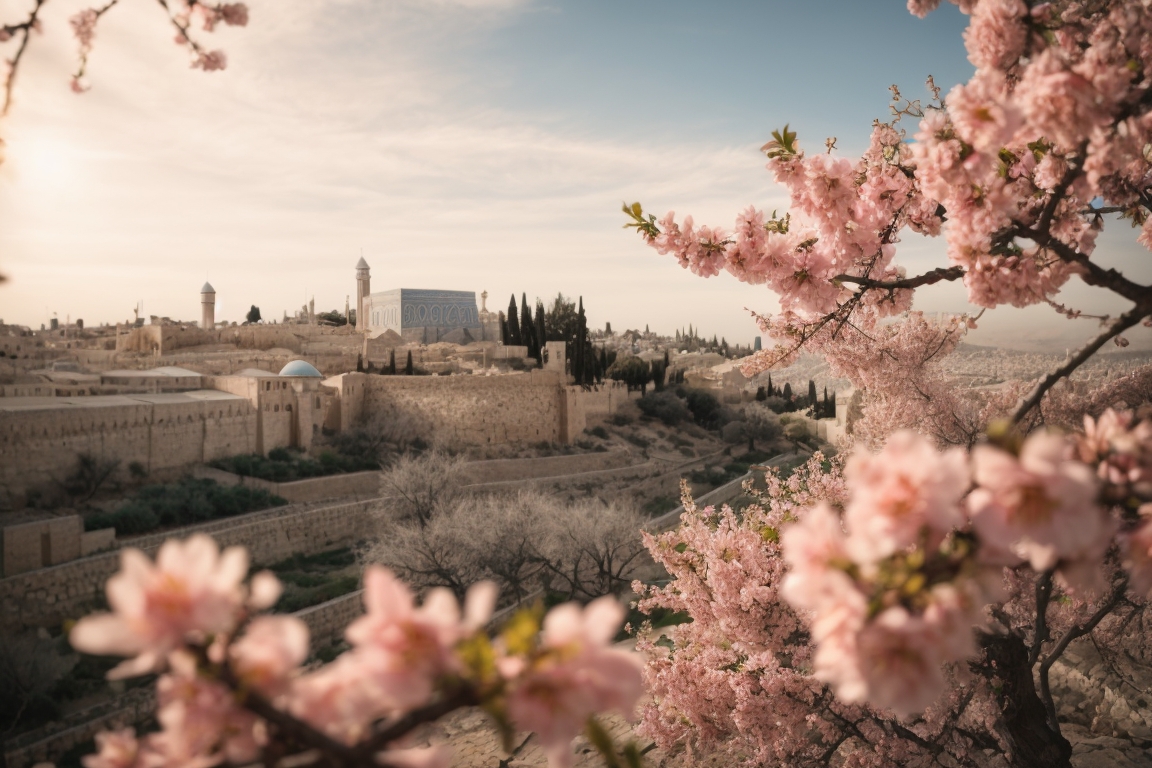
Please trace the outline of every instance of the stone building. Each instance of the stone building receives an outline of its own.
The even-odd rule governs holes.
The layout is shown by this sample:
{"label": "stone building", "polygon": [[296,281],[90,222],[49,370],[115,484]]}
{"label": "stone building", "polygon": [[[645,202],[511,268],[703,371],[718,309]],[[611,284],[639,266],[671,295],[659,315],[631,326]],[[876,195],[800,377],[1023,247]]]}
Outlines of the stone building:
{"label": "stone building", "polygon": [[234,375],[212,377],[211,385],[216,389],[243,397],[251,403],[257,413],[254,451],[264,455],[275,448],[286,447],[308,449],[324,424],[326,414],[332,406],[334,391],[321,386],[322,376],[310,363],[303,360],[294,360],[285,365],[279,374],[259,369],[246,369]]}
{"label": "stone building", "polygon": [[363,301],[367,335],[376,337],[391,331],[407,342],[430,344],[441,341],[464,343],[481,340],[482,334],[475,292],[446,290],[401,288],[367,295]]}

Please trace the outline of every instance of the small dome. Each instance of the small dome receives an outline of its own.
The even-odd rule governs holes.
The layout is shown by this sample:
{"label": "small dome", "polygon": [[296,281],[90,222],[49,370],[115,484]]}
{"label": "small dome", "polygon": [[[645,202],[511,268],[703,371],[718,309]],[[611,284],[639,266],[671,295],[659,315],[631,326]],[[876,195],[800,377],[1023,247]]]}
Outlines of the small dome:
{"label": "small dome", "polygon": [[294,360],[286,364],[278,374],[282,377],[303,377],[322,378],[322,374],[313,366],[309,363],[303,360]]}
{"label": "small dome", "polygon": [[356,265],[356,269],[364,269],[366,270],[370,268],[368,264],[362,256]]}
{"label": "small dome", "polygon": [[213,287],[207,281],[202,288],[200,293],[215,293]]}

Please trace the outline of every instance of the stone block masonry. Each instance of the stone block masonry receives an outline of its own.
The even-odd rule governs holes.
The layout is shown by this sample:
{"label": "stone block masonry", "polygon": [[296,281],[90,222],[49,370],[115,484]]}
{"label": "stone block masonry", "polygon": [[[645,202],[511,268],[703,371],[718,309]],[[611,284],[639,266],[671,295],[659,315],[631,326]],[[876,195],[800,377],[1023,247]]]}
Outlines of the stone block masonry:
{"label": "stone block masonry", "polygon": [[58,483],[75,469],[80,454],[121,462],[120,471],[124,473],[131,462],[138,462],[149,472],[186,466],[255,450],[258,413],[246,399],[212,389],[182,393],[46,398],[0,399],[0,510],[6,504],[19,508],[27,489],[44,484]]}
{"label": "stone block masonry", "polygon": [[[353,544],[365,538],[371,529],[373,500],[270,515],[266,512],[253,513],[253,520],[244,516],[165,533],[146,536],[124,542],[152,556],[166,538],[184,538],[198,532],[209,532],[222,547],[237,545],[248,547],[253,564],[271,564],[297,553],[310,554]],[[119,569],[119,552],[112,551],[83,558],[59,565],[0,579],[0,625],[14,631],[30,628],[56,626],[66,620],[80,618],[101,603],[105,581]]]}
{"label": "stone block masonry", "polygon": [[481,446],[495,444],[519,444],[571,442],[584,430],[583,413],[557,372],[533,371],[525,374],[492,376],[378,376],[350,372],[328,380],[324,383],[338,390],[341,403],[341,428],[346,429],[377,419],[409,418],[415,422],[422,435],[433,442],[452,447]]}

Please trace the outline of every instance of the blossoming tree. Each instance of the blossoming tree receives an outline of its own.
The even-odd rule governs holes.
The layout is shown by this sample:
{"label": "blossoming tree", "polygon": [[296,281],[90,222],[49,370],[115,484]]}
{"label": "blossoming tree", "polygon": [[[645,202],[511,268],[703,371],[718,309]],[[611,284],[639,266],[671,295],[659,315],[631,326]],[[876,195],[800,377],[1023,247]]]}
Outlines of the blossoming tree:
{"label": "blossoming tree", "polygon": [[[1136,407],[1152,398],[1148,369],[1083,398],[1056,385],[1109,341],[1125,346],[1124,331],[1152,319],[1152,289],[1094,261],[1094,243],[1107,220],[1123,219],[1140,228],[1139,243],[1152,248],[1152,11],[1142,2],[952,0],[971,17],[964,39],[976,74],[943,97],[930,78],[931,103],[904,100],[893,87],[893,121],[873,125],[869,149],[855,162],[829,152],[808,156],[786,126],[764,148],[772,174],[790,191],[791,210],[780,218],[749,207],[730,231],[624,206],[631,223],[651,246],[705,278],[725,270],[745,282],[765,285],[780,296],[780,314],[758,318],[762,329],[780,343],[744,364],[748,375],[790,361],[802,350],[815,351],[867,393],[854,454],[844,465],[817,457],[786,481],[772,475],[749,511],[690,510],[681,529],[649,540],[650,551],[674,576],[669,586],[648,591],[642,606],[684,611],[694,620],[663,640],[648,636],[650,700],[642,728],[663,746],[716,747],[762,764],[823,765],[837,755],[851,765],[984,764],[1000,753],[1016,766],[1067,766],[1071,755],[1050,685],[1050,670],[1074,641],[1089,635],[1107,657],[1147,664],[1152,646],[1147,611],[1152,585],[1152,425]],[[943,281],[963,281],[971,303],[986,309],[1047,303],[1066,317],[1080,314],[1056,301],[1057,292],[1073,278],[1111,292],[1124,308],[1085,346],[1039,381],[981,397],[954,389],[935,363],[954,348],[974,318],[932,322],[910,309],[916,289]],[[898,242],[907,231],[946,239],[948,265],[912,276],[896,263]],[[1076,439],[1046,428],[1079,421],[1085,432]],[[926,15],[940,0],[910,0],[911,12]],[[919,120],[910,143],[903,125]]]}
{"label": "blossoming tree", "polygon": [[69,641],[79,651],[127,658],[109,674],[116,679],[157,672],[158,731],[139,737],[130,729],[97,735],[98,752],[83,759],[86,768],[147,768],[153,765],[277,764],[290,756],[294,765],[429,767],[448,765],[452,750],[443,746],[417,747],[404,740],[415,728],[464,706],[481,706],[491,715],[509,744],[517,729],[536,733],[555,767],[571,763],[571,740],[583,730],[613,765],[639,765],[639,754],[632,744],[620,754],[594,715],[612,710],[630,715],[641,693],[641,671],[636,655],[609,646],[623,619],[623,610],[613,597],[601,598],[582,608],[569,602],[542,616],[530,609],[518,614],[492,639],[485,628],[496,600],[496,587],[484,581],[469,589],[462,611],[449,589],[432,589],[418,607],[410,590],[383,567],[370,566],[364,577],[365,615],[352,622],[344,633],[352,648],[328,665],[307,664],[310,636],[306,624],[294,616],[261,614],[278,599],[282,586],[269,571],[247,578],[248,558],[242,547],[220,551],[213,539],[199,534],[184,541],[170,540],[161,547],[154,564],[134,548],[122,553],[122,568],[106,585],[111,612],[85,617],[72,628]]}

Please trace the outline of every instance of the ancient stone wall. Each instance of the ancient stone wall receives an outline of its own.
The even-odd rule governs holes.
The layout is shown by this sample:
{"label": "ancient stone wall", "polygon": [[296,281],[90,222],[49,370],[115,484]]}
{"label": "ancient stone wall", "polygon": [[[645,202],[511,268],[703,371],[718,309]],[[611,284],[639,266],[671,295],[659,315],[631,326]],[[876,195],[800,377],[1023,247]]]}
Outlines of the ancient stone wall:
{"label": "ancient stone wall", "polygon": [[[250,521],[242,517],[129,540],[123,544],[138,547],[151,556],[166,538],[184,538],[198,532],[209,532],[222,547],[237,545],[247,547],[254,564],[271,564],[297,553],[311,554],[352,544],[365,538],[371,531],[372,508],[376,500],[322,507],[276,515],[256,512]],[[106,581],[119,567],[119,552],[112,551],[0,580],[0,625],[15,630],[31,627],[51,626],[86,615],[97,604]]]}
{"label": "ancient stone wall", "polygon": [[366,498],[378,496],[381,477],[379,471],[370,471],[340,474],[279,483],[251,477],[245,477],[210,467],[197,467],[192,472],[193,476],[212,479],[223,485],[240,485],[264,489],[291,502],[311,502],[332,499],[346,499],[350,497]]}
{"label": "ancient stone wall", "polygon": [[72,404],[65,398],[50,399],[42,408],[30,405],[0,411],[0,503],[19,503],[28,488],[60,482],[74,470],[81,454],[118,462],[123,473],[131,462],[139,462],[148,472],[192,465],[225,456],[252,452],[256,449],[257,413],[248,401],[216,392],[163,395],[85,397]]}
{"label": "ancient stone wall", "polygon": [[526,374],[498,376],[371,376],[360,374],[345,374],[340,389],[346,429],[358,423],[355,405],[349,410],[350,401],[360,400],[359,422],[403,416],[413,419],[427,439],[448,446],[481,446],[490,444],[556,442],[563,440],[562,421],[566,406],[565,389],[556,373],[534,371]]}

